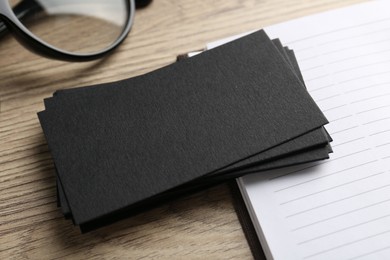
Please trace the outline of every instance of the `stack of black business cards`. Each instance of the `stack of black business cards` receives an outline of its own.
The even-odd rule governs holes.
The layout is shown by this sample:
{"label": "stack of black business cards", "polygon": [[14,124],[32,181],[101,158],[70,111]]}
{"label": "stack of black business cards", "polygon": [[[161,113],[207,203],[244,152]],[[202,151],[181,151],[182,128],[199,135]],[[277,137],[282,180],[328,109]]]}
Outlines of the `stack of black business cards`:
{"label": "stack of black business cards", "polygon": [[42,127],[56,166],[59,203],[65,216],[72,218],[75,225],[79,225],[82,231],[87,231],[148,208],[167,199],[254,172],[329,158],[330,138],[323,127],[327,120],[305,89],[293,52],[280,44],[277,40],[271,41],[262,30],[237,40],[188,59],[183,60],[144,75],[117,82],[94,86],[57,91],[53,97],[45,100],[46,110],[38,114]]}

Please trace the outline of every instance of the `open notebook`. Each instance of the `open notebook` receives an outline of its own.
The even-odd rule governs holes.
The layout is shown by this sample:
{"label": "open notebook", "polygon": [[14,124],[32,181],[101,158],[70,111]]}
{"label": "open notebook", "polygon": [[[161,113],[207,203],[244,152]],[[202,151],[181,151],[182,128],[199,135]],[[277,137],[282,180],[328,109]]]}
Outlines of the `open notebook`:
{"label": "open notebook", "polygon": [[[309,92],[330,121],[327,129],[333,138],[333,153],[330,160],[251,175],[238,179],[238,183],[267,258],[282,259],[390,259],[390,11],[390,1],[374,1],[296,20],[266,28],[268,35],[273,38],[280,38],[284,44],[292,48],[295,52]],[[208,47],[214,47],[231,39],[211,43]]]}

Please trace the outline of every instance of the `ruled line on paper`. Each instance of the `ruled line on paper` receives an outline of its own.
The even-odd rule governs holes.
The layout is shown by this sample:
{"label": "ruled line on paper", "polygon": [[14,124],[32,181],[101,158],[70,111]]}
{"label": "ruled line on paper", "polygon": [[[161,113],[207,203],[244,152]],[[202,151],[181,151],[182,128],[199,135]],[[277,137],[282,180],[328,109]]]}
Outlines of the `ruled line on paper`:
{"label": "ruled line on paper", "polygon": [[390,61],[390,60],[386,60],[384,61],[380,61],[372,63],[361,65],[353,67],[348,68],[341,70],[336,71],[334,74],[340,74],[351,71],[352,70],[359,69],[372,66],[375,65],[383,64],[385,63],[389,63]]}
{"label": "ruled line on paper", "polygon": [[305,72],[320,68],[324,67],[322,66],[324,65],[317,65],[312,67],[306,68],[304,70]]}
{"label": "ruled line on paper", "polygon": [[338,134],[352,129],[357,128],[360,126],[357,125],[347,128],[337,131],[330,133],[328,134],[333,135]]}
{"label": "ruled line on paper", "polygon": [[365,98],[351,102],[351,104],[354,104],[370,100],[378,98],[385,96],[389,96],[390,94],[390,93],[386,93],[384,94],[378,95],[366,98]]}
{"label": "ruled line on paper", "polygon": [[376,146],[377,148],[385,146],[390,145],[390,142],[386,142],[388,143],[381,144]]}
{"label": "ruled line on paper", "polygon": [[390,82],[384,82],[380,83],[366,86],[360,88],[356,88],[343,92],[347,94],[349,93],[352,93],[363,90],[370,89],[377,87],[384,86],[390,84]]}
{"label": "ruled line on paper", "polygon": [[354,142],[360,140],[365,139],[364,135],[363,137],[359,137],[345,142],[333,145],[332,143],[332,146],[333,148],[343,145]]}
{"label": "ruled line on paper", "polygon": [[[322,55],[316,54],[318,55],[310,56],[299,60],[302,61],[309,61],[317,58],[321,56],[334,54],[348,50],[355,48],[359,48],[377,44],[380,43],[390,42],[390,38],[386,39],[385,39],[373,42],[370,42],[358,45],[353,45],[343,48],[337,50],[333,50],[328,52],[324,52],[320,54]],[[355,58],[357,58],[356,56]]]}
{"label": "ruled line on paper", "polygon": [[316,55],[312,56],[300,59],[299,61],[301,62],[308,61],[314,59],[316,59],[320,57],[320,55]]}
{"label": "ruled line on paper", "polygon": [[286,42],[286,45],[290,45],[293,43],[301,42],[302,41],[306,41],[309,39],[311,39],[326,35],[333,33],[351,29],[358,28],[363,26],[376,24],[379,23],[386,21],[390,21],[390,18],[387,18],[383,19],[374,21],[351,26],[344,27],[339,29],[327,32],[325,32],[318,34],[312,35],[308,37],[304,37],[296,40]]}
{"label": "ruled line on paper", "polygon": [[348,259],[351,260],[356,259],[371,255],[379,252],[384,251],[388,249],[390,249],[390,246],[385,246],[387,247],[378,248],[380,249],[375,250],[362,254],[361,255],[350,258]]}
{"label": "ruled line on paper", "polygon": [[355,165],[351,167],[345,168],[341,170],[331,173],[318,177],[305,181],[292,185],[280,189],[273,191],[276,193],[295,187],[305,184],[321,179],[329,177],[339,173],[344,172],[366,165],[376,162],[378,160],[371,160],[373,161],[366,162],[361,164]]}
{"label": "ruled line on paper", "polygon": [[389,42],[390,42],[390,38],[386,38],[388,39],[383,39],[378,41],[365,43],[363,44],[356,45],[345,47],[347,48],[343,48],[336,50],[334,50],[327,52],[322,53],[322,55],[327,55],[336,53],[348,50],[355,48],[358,48],[372,45],[380,43]]}
{"label": "ruled line on paper", "polygon": [[361,178],[350,181],[337,185],[330,187],[326,189],[321,190],[305,195],[280,203],[279,205],[285,205],[299,200],[313,196],[324,192],[332,190],[338,188],[354,183],[374,177],[386,173],[384,172],[380,172],[378,173],[372,174]]}
{"label": "ruled line on paper", "polygon": [[390,183],[382,186],[362,192],[349,196],[342,198],[326,203],[319,205],[315,207],[300,211],[289,215],[285,216],[285,218],[289,218],[297,216],[311,211],[317,209],[334,204],[340,202],[353,198],[366,194],[372,192],[377,191],[381,189],[390,187]]}
{"label": "ruled line on paper", "polygon": [[340,248],[343,247],[356,243],[372,238],[385,234],[389,233],[390,231],[390,229],[368,236],[355,240],[342,244],[341,245],[330,248],[304,257],[304,259],[308,259],[313,257],[316,256],[332,251]]}
{"label": "ruled line on paper", "polygon": [[328,72],[327,74],[320,75],[312,78],[306,79],[305,80],[306,83],[317,80],[323,78],[327,77],[329,76]]}
{"label": "ruled line on paper", "polygon": [[389,199],[383,200],[369,205],[351,210],[335,215],[330,217],[326,218],[300,226],[293,229],[290,231],[297,231],[314,225],[331,220],[336,218],[350,214],[361,210],[373,207],[379,205],[389,202],[390,202],[390,197]]}
{"label": "ruled line on paper", "polygon": [[383,106],[377,107],[366,110],[361,111],[356,114],[361,114],[373,111],[378,109],[390,107],[390,105],[385,105]]}
{"label": "ruled line on paper", "polygon": [[326,112],[328,112],[332,110],[347,106],[347,104],[344,104],[340,105],[333,107],[323,110],[324,114]]}
{"label": "ruled line on paper", "polygon": [[375,31],[371,31],[353,36],[346,37],[340,38],[330,41],[326,41],[322,43],[317,45],[304,48],[300,49],[296,49],[297,52],[301,52],[310,50],[316,47],[322,47],[327,45],[336,43],[342,41],[354,39],[363,37],[364,36],[371,35],[379,33],[382,33],[390,30],[390,28],[386,28],[379,30]]}
{"label": "ruled line on paper", "polygon": [[390,129],[387,129],[387,130],[376,132],[369,135],[372,136],[373,136],[381,134],[388,132],[390,132]]}
{"label": "ruled line on paper", "polygon": [[360,80],[365,78],[369,78],[375,76],[387,74],[390,72],[386,71],[385,72],[373,73],[374,74],[365,75],[358,77],[356,77],[349,79],[337,82],[340,84],[343,84],[349,82],[357,80]]}
{"label": "ruled line on paper", "polygon": [[363,123],[363,125],[367,125],[382,121],[390,119],[390,115],[389,117],[382,118],[367,122]]}
{"label": "ruled line on paper", "polygon": [[329,120],[330,123],[334,123],[334,122],[342,120],[347,118],[351,118],[352,116],[353,115],[349,115],[345,116],[331,120]]}
{"label": "ruled line on paper", "polygon": [[310,89],[310,93],[321,90],[326,89],[330,87],[333,87],[334,85],[335,84],[330,84],[328,85],[316,88],[312,88]]}
{"label": "ruled line on paper", "polygon": [[297,245],[301,245],[306,244],[313,241],[323,238],[351,229],[362,226],[363,225],[371,223],[376,221],[381,220],[385,218],[390,217],[390,214],[387,214],[382,216],[362,222],[356,224],[340,229],[334,231],[321,235],[305,240],[298,242]]}
{"label": "ruled line on paper", "polygon": [[316,99],[315,102],[317,103],[327,100],[340,96],[340,94],[336,94],[328,97],[325,97],[320,99]]}
{"label": "ruled line on paper", "polygon": [[354,56],[342,58],[342,59],[335,60],[328,63],[328,65],[336,64],[342,62],[350,60],[357,59],[364,57],[368,57],[372,55],[378,54],[382,54],[385,53],[390,52],[390,50],[384,50],[379,51],[371,52]]}

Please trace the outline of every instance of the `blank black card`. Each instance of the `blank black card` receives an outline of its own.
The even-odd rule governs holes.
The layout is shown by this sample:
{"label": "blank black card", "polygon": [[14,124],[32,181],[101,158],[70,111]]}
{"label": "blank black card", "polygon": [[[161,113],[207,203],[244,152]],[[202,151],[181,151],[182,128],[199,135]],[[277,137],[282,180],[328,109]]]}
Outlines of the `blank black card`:
{"label": "blank black card", "polygon": [[176,63],[148,74],[117,83],[115,87],[101,87],[91,92],[78,89],[77,97],[67,100],[59,99],[53,109],[38,114],[56,165],[59,177],[76,224],[83,224],[144,201],[163,192],[179,186],[302,135],[324,125],[327,121],[306,91],[301,87],[301,83],[289,66],[277,57],[278,52],[262,30],[241,39],[182,62]]}

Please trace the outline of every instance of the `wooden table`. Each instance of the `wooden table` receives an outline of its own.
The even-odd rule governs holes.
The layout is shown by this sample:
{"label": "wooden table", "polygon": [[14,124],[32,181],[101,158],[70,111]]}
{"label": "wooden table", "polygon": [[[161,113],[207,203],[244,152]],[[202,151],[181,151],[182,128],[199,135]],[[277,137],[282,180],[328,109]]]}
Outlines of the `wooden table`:
{"label": "wooden table", "polygon": [[56,195],[53,163],[36,115],[38,111],[43,110],[43,98],[51,96],[55,90],[118,80],[145,73],[174,62],[177,55],[201,48],[208,42],[232,35],[310,14],[356,3],[362,0],[288,0],[259,1],[251,0],[193,0],[155,0],[150,6],[136,12],[135,24],[130,35],[115,53],[102,60],[85,63],[70,63],[46,59],[35,55],[24,49],[11,37],[0,43],[0,235],[0,259],[51,259],[55,258],[86,259],[98,258],[103,259],[228,259],[251,259],[251,253],[233,207],[231,194],[227,185],[222,185],[163,204],[156,208],[136,216],[83,235],[69,221],[64,219],[56,205]]}

